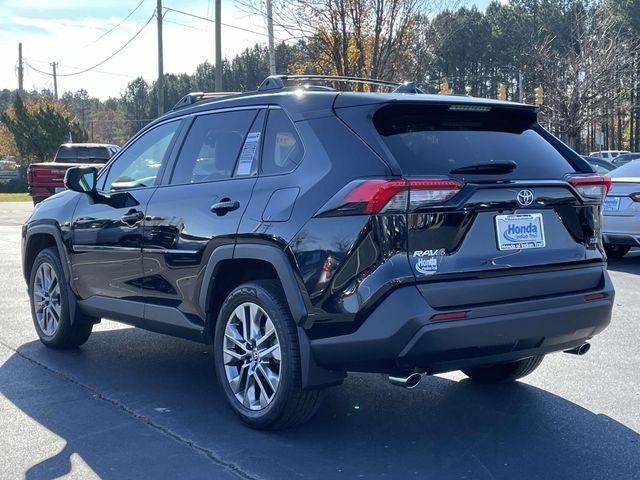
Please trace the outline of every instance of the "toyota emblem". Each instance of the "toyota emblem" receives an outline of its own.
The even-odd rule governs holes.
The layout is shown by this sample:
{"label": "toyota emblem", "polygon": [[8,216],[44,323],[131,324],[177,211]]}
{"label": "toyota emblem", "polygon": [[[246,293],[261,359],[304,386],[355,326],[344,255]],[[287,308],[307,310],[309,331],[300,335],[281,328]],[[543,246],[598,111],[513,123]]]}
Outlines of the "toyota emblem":
{"label": "toyota emblem", "polygon": [[534,200],[534,196],[532,192],[533,191],[526,189],[523,190],[519,191],[516,197],[517,202],[522,206],[524,207],[528,206],[532,204]]}

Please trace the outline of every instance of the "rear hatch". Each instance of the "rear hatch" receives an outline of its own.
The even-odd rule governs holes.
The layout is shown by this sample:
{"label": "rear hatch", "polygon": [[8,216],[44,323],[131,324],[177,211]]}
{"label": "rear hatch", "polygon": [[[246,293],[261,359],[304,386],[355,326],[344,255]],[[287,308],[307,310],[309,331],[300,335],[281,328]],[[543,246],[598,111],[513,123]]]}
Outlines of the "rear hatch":
{"label": "rear hatch", "polygon": [[[370,142],[371,146],[389,163],[391,170],[408,183],[407,222],[407,254],[418,284],[443,282],[437,288],[421,289],[433,307],[449,307],[468,303],[469,295],[455,295],[456,285],[447,281],[455,279],[467,282],[488,277],[519,276],[510,292],[509,281],[493,282],[494,289],[482,289],[482,303],[596,288],[602,280],[602,269],[584,269],[577,276],[567,275],[566,270],[604,261],[600,237],[600,206],[607,187],[607,179],[595,176],[587,163],[541,128],[537,123],[535,110],[518,106],[421,102],[398,102],[376,107],[366,106],[337,109],[338,115]],[[553,275],[533,276],[522,285],[522,273],[531,273],[557,272],[557,280]],[[358,121],[354,110],[361,110],[371,127],[367,132],[366,122]],[[464,284],[470,293],[474,288],[474,282]]]}

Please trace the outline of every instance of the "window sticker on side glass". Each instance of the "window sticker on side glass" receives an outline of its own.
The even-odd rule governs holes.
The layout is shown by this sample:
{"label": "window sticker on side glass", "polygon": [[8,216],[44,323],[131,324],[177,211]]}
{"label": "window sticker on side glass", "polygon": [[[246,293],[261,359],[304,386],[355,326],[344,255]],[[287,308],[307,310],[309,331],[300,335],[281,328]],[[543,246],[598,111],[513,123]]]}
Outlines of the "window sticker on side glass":
{"label": "window sticker on side glass", "polygon": [[236,175],[240,176],[245,175],[250,175],[254,159],[259,143],[261,132],[250,132],[247,136],[242,149],[239,160]]}

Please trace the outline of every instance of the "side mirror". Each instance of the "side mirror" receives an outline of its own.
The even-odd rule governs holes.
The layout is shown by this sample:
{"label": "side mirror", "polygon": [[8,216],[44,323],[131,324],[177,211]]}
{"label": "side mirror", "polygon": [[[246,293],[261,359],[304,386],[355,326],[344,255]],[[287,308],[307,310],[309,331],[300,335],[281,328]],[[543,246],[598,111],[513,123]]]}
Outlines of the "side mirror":
{"label": "side mirror", "polygon": [[98,170],[94,167],[74,167],[67,170],[65,174],[64,183],[67,189],[78,192],[92,194],[96,192],[97,174]]}

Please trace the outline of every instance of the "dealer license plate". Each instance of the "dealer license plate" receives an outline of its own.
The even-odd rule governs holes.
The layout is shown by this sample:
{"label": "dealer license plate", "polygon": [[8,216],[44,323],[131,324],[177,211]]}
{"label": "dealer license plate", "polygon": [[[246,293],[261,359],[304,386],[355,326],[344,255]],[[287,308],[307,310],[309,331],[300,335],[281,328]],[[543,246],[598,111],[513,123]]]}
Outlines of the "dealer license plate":
{"label": "dealer license plate", "polygon": [[498,244],[499,250],[515,250],[546,247],[542,214],[538,213],[532,213],[530,214],[521,214],[499,215],[495,216]]}
{"label": "dealer license plate", "polygon": [[603,204],[603,211],[606,212],[611,212],[618,211],[620,207],[620,197],[605,197]]}

